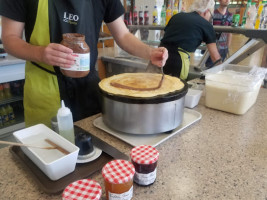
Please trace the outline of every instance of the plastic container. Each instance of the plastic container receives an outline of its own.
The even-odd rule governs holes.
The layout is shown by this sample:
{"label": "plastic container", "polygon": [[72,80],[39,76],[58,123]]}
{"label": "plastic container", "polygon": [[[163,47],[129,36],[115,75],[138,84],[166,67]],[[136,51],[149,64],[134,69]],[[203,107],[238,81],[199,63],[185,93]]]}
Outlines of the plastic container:
{"label": "plastic container", "polygon": [[81,34],[77,33],[67,33],[63,34],[63,39],[61,42],[61,44],[73,50],[73,54],[75,57],[75,64],[74,64],[69,68],[65,68],[61,67],[60,69],[62,73],[66,76],[74,78],[78,78],[87,76],[90,70],[90,49],[86,42],[85,41],[85,36]]}
{"label": "plastic container", "polygon": [[64,101],[62,99],[62,107],[58,110],[57,117],[58,126],[59,134],[63,137],[70,141],[71,143],[75,144],[74,127],[73,123],[73,119],[72,114],[69,108],[65,107]]}
{"label": "plastic container", "polygon": [[133,165],[133,164],[128,161],[124,160],[113,160],[108,163],[103,167],[102,172],[102,177],[103,175],[105,185],[106,195],[107,200],[128,200],[132,199],[133,195],[133,178],[135,173],[135,169]]}
{"label": "plastic container", "polygon": [[52,146],[44,140],[48,139],[64,149],[70,153],[64,154],[56,149],[51,150],[25,147],[21,147],[22,150],[51,180],[57,180],[69,174],[75,170],[76,163],[77,161],[79,148],[46,126],[42,124],[37,125],[20,130],[13,133],[14,136],[17,141],[24,144],[31,144],[36,146],[45,147]]}
{"label": "plastic container", "polygon": [[62,196],[62,200],[76,200],[80,199],[89,200],[98,200],[101,198],[102,190],[102,189],[99,183],[93,180],[87,179],[83,179],[74,182],[68,185],[63,192]]}
{"label": "plastic container", "polygon": [[154,183],[156,179],[157,173],[156,174],[157,168],[157,164],[159,156],[159,152],[153,147],[148,145],[142,145],[140,146],[134,147],[131,151],[130,156],[136,172],[134,176],[134,182],[138,184],[139,185],[146,186],[150,185]]}
{"label": "plastic container", "polygon": [[185,97],[185,107],[192,108],[193,108],[198,105],[200,99],[203,92],[202,90],[193,89],[189,88],[188,91],[188,92]]}
{"label": "plastic container", "polygon": [[216,73],[207,73],[205,78],[206,84],[206,95],[205,102],[206,106],[212,108],[232,113],[241,115],[247,112],[250,107],[255,103],[263,80],[267,69],[256,67],[252,68],[244,66],[232,65],[228,65],[222,70]]}

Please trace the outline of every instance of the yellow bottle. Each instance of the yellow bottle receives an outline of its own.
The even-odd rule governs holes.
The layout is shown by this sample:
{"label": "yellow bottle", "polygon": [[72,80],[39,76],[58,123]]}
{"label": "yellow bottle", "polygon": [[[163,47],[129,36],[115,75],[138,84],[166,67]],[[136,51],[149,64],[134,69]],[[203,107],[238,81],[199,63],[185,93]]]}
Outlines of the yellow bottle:
{"label": "yellow bottle", "polygon": [[178,14],[178,6],[176,2],[175,4],[172,12],[172,16],[176,14]]}
{"label": "yellow bottle", "polygon": [[166,25],[167,25],[172,16],[172,12],[170,4],[169,4],[166,11]]}
{"label": "yellow bottle", "polygon": [[263,9],[264,4],[263,6],[262,2],[260,2],[258,10],[256,19],[255,24],[255,29],[259,29],[260,25],[260,19],[261,21],[260,17]]}

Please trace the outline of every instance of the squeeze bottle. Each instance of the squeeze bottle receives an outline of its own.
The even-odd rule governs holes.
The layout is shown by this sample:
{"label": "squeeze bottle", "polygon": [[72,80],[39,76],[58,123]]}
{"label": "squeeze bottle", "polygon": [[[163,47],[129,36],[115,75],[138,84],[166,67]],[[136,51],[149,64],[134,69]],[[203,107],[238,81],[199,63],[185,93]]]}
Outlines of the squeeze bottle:
{"label": "squeeze bottle", "polygon": [[57,117],[59,133],[60,135],[74,144],[75,144],[74,133],[73,119],[72,114],[69,108],[65,107],[64,101],[62,100],[61,104],[62,107],[58,110]]}

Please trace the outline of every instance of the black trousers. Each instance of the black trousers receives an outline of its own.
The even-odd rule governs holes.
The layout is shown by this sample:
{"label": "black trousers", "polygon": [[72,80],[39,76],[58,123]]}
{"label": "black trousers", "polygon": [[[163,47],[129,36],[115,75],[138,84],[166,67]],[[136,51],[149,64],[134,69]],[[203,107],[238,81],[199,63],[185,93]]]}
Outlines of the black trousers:
{"label": "black trousers", "polygon": [[161,47],[165,47],[168,51],[169,56],[163,69],[164,69],[164,73],[168,75],[174,76],[179,78],[180,76],[181,71],[182,67],[182,60],[180,55],[178,51],[178,47],[176,45],[164,44],[161,43],[160,45]]}

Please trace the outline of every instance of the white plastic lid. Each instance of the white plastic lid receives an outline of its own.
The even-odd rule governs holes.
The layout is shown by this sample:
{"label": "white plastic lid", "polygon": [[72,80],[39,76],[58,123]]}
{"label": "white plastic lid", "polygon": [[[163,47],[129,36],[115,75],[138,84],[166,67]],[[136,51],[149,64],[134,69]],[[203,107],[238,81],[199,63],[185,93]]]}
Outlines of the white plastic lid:
{"label": "white plastic lid", "polygon": [[57,115],[60,116],[66,116],[70,114],[71,112],[69,108],[65,107],[64,101],[62,99],[61,103],[61,107],[58,111]]}

